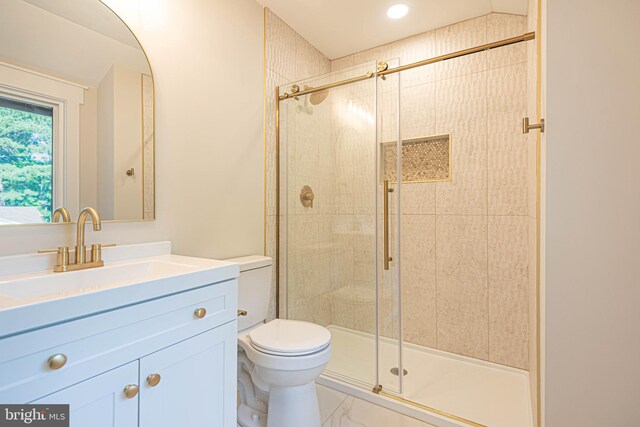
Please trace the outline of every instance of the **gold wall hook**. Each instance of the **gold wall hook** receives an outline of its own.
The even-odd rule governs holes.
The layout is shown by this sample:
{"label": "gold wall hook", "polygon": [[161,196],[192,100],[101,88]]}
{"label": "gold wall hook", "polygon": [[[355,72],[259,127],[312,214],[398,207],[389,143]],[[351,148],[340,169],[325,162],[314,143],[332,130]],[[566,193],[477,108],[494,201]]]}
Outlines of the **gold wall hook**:
{"label": "gold wall hook", "polygon": [[540,123],[536,124],[530,124],[529,119],[530,118],[527,117],[523,118],[522,129],[524,134],[528,134],[530,130],[540,129],[540,133],[544,133],[545,129],[545,121],[544,119],[540,119]]}

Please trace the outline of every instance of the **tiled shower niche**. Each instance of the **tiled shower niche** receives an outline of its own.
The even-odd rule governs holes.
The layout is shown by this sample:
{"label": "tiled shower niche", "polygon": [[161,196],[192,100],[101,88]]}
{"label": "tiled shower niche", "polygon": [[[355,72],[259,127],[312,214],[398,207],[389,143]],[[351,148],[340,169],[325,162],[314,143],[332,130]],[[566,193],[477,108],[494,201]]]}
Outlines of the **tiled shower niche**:
{"label": "tiled shower niche", "polygon": [[[451,138],[449,134],[415,138],[402,141],[401,177],[403,183],[434,182],[451,181]],[[395,141],[381,143],[381,150],[380,163],[382,179],[394,184],[397,180],[397,145]]]}

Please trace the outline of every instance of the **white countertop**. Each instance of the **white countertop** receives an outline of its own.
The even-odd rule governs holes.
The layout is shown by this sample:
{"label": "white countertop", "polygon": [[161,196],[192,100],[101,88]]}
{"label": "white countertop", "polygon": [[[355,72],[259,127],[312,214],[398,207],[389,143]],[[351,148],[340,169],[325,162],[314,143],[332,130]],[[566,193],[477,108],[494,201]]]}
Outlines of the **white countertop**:
{"label": "white countertop", "polygon": [[239,264],[222,261],[175,255],[170,254],[170,242],[129,245],[104,249],[105,267],[60,273],[53,273],[51,255],[45,254],[0,257],[0,338],[22,332],[161,297],[236,278],[239,274]]}

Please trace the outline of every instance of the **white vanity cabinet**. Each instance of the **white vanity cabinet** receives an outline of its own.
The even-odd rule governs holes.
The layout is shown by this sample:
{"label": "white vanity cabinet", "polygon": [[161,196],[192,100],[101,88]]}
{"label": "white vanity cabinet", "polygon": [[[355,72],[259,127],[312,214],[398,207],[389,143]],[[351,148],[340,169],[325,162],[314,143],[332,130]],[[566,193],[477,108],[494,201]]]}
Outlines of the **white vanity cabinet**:
{"label": "white vanity cabinet", "polygon": [[[237,279],[203,286],[76,319],[0,338],[0,403],[28,403],[70,404],[72,427],[171,427],[183,425],[209,427],[236,426],[236,389]],[[50,362],[55,355],[67,361],[61,368]]]}
{"label": "white vanity cabinet", "polygon": [[[235,386],[237,381],[236,368],[237,351],[235,321],[232,328],[226,326],[212,330],[140,359],[140,411],[139,418],[141,427],[170,426],[235,426],[236,416],[229,406],[235,408],[236,402]],[[152,375],[158,375],[160,379],[156,386],[151,386],[148,380]]]}
{"label": "white vanity cabinet", "polygon": [[75,426],[108,427],[138,427],[138,397],[127,398],[123,392],[123,383],[135,388],[138,378],[138,365],[137,361],[112,370],[32,402],[36,404],[55,404],[64,403],[70,405],[70,425]]}

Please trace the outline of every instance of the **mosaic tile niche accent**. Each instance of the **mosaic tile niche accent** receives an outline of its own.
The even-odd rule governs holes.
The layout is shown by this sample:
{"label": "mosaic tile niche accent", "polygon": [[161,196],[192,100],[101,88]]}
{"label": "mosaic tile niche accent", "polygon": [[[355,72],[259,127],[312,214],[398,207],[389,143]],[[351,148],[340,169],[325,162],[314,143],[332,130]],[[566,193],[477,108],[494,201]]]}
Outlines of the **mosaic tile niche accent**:
{"label": "mosaic tile niche accent", "polygon": [[[450,134],[403,140],[402,145],[402,183],[421,182],[438,182],[451,180]],[[396,182],[397,148],[395,142],[386,142],[381,144],[381,176],[390,182]]]}

